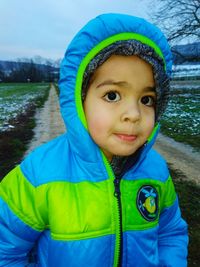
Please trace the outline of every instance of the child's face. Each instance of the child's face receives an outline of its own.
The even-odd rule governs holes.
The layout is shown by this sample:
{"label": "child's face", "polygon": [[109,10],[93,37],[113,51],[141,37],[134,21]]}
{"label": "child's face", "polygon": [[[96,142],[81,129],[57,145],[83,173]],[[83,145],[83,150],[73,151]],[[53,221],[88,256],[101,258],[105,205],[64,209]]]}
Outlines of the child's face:
{"label": "child's face", "polygon": [[84,104],[84,109],[89,131],[91,136],[95,142],[102,150],[109,160],[111,160],[113,155],[123,156],[127,156],[132,154],[147,141],[154,127],[155,119],[155,105],[156,97],[154,80],[152,68],[148,63],[136,56],[123,56],[113,55],[95,71],[90,83]]}

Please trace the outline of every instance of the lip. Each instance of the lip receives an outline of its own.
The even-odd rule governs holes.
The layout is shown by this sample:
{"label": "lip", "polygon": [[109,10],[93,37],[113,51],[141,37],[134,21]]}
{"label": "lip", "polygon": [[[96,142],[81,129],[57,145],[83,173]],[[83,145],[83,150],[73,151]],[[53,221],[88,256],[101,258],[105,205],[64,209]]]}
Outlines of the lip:
{"label": "lip", "polygon": [[117,133],[118,134],[115,134],[119,139],[123,141],[132,142],[136,140],[137,136],[135,135]]}

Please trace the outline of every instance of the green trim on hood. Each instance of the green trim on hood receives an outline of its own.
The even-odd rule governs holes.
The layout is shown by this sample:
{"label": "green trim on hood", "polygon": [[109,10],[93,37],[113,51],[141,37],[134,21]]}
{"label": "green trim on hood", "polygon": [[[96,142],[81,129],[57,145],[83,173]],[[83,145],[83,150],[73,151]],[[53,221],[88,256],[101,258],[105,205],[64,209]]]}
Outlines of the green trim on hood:
{"label": "green trim on hood", "polygon": [[152,132],[148,139],[148,143],[152,141],[155,135],[158,131],[160,127],[160,124],[158,123],[156,123]]}
{"label": "green trim on hood", "polygon": [[137,33],[133,33],[125,32],[126,33],[122,33],[114,35],[104,40],[98,44],[92,49],[90,51],[84,58],[81,63],[78,70],[77,74],[75,90],[75,100],[78,116],[86,129],[88,130],[87,123],[84,112],[82,102],[81,92],[82,88],[83,76],[86,68],[89,63],[101,50],[115,42],[119,41],[132,40],[136,40],[153,48],[156,53],[162,58],[166,69],[166,64],[165,59],[161,50],[157,45],[157,44],[147,37]]}

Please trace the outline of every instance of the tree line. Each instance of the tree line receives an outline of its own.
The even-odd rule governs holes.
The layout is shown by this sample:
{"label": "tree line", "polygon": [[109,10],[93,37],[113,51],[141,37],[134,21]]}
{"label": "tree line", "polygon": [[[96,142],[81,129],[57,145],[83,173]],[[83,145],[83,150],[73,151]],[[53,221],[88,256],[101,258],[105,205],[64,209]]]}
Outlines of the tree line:
{"label": "tree line", "polygon": [[0,72],[0,81],[3,82],[54,82],[58,80],[59,73],[58,69],[54,67],[49,65],[37,64],[32,61],[30,62],[15,62],[14,66],[9,69],[1,69]]}

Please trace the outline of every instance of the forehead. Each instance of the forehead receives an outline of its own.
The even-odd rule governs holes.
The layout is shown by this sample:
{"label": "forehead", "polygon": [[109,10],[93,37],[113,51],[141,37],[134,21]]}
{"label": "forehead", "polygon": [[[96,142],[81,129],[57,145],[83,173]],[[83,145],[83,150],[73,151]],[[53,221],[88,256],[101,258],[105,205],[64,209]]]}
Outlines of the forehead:
{"label": "forehead", "polygon": [[101,81],[107,79],[122,79],[126,80],[127,79],[135,78],[137,79],[142,77],[143,82],[147,81],[151,83],[154,83],[153,70],[151,65],[139,57],[134,55],[132,56],[112,55],[110,58],[105,61],[102,65],[97,68],[92,77],[91,82],[92,83],[96,81]]}

